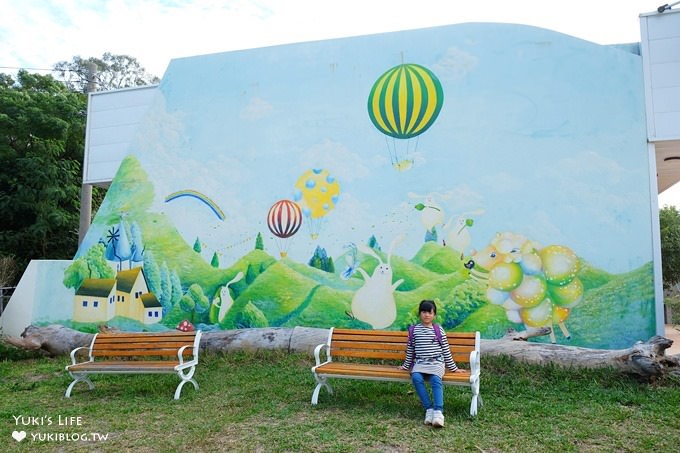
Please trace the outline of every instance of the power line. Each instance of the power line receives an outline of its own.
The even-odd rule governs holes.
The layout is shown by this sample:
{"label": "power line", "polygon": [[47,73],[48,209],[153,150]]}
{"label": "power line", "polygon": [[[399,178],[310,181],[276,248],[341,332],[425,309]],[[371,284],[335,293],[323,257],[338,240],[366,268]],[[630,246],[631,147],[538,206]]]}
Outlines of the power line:
{"label": "power line", "polygon": [[0,66],[0,69],[5,69],[22,70],[26,70],[45,71],[53,71],[53,69],[51,68],[39,68],[21,67],[20,67]]}

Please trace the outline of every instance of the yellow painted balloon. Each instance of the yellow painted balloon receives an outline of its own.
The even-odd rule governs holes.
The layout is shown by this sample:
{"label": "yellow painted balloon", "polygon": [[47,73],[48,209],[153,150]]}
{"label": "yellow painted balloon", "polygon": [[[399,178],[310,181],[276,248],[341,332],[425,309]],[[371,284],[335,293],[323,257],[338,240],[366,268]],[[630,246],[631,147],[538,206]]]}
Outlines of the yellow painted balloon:
{"label": "yellow painted balloon", "polygon": [[567,308],[562,307],[555,305],[553,306],[552,319],[553,323],[558,324],[562,322],[567,319],[571,311]]}
{"label": "yellow painted balloon", "polygon": [[550,299],[547,298],[537,306],[530,308],[524,308],[520,310],[520,317],[525,325],[531,327],[540,327],[545,326],[551,323],[553,309],[553,305]]}
{"label": "yellow painted balloon", "polygon": [[581,281],[577,276],[572,281],[562,286],[549,285],[548,287],[551,298],[554,303],[564,308],[571,308],[577,305],[582,300],[584,293],[584,288]]}
{"label": "yellow painted balloon", "polygon": [[497,264],[490,270],[489,274],[488,285],[493,288],[503,291],[511,291],[520,286],[523,278],[523,272],[519,264],[513,262],[507,263],[503,262]]}
{"label": "yellow painted balloon", "polygon": [[544,279],[541,276],[525,275],[520,285],[510,293],[512,300],[518,305],[524,308],[528,308],[533,307],[541,303],[545,297],[547,289],[547,285]]}
{"label": "yellow painted balloon", "polygon": [[555,285],[561,286],[566,284],[573,280],[579,270],[579,260],[575,253],[568,247],[557,245],[551,245],[544,248],[540,251],[540,256],[542,261],[544,274],[548,283]]}
{"label": "yellow painted balloon", "polygon": [[340,186],[333,176],[327,170],[319,169],[313,169],[305,172],[297,181],[295,185],[297,190],[294,196],[294,201],[299,202],[303,205],[303,214],[313,219],[323,217],[334,208],[337,202],[340,191]]}

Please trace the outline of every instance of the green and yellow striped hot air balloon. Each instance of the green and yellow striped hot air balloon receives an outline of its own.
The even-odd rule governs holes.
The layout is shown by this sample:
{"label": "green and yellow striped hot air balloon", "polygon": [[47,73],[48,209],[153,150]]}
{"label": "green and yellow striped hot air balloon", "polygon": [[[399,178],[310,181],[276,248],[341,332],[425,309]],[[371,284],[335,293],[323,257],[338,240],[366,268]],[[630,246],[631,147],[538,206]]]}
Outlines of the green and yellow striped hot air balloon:
{"label": "green and yellow striped hot air balloon", "polygon": [[[440,113],[443,103],[443,91],[440,82],[433,72],[419,64],[401,64],[390,69],[378,78],[371,89],[368,100],[368,111],[370,119],[377,129],[387,136],[388,147],[392,164],[396,169],[403,171],[409,169],[413,163],[413,156],[417,147],[417,141],[412,150],[410,139],[418,136],[427,130],[434,122]],[[405,145],[397,145],[396,139],[406,141]],[[391,144],[388,137],[392,138]]]}

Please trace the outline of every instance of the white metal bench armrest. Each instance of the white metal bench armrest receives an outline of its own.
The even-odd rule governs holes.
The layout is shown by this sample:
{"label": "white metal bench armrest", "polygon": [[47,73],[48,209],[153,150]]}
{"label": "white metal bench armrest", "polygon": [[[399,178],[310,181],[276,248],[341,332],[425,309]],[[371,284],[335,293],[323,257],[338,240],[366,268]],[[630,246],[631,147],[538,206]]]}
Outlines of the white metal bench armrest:
{"label": "white metal bench armrest", "polygon": [[72,350],[70,354],[71,361],[72,361],[71,365],[75,365],[78,364],[76,357],[76,354],[81,350],[88,349],[88,360],[84,362],[79,363],[83,363],[95,361],[92,354],[92,350],[98,335],[98,333],[94,335],[94,336],[89,346],[84,346],[78,347]]}
{"label": "white metal bench armrest", "polygon": [[75,365],[79,363],[84,363],[88,361],[92,362],[91,350],[90,353],[88,354],[89,358],[87,361],[82,362],[78,362],[76,356],[77,353],[82,350],[90,350],[90,348],[86,346],[84,346],[73,349],[70,354],[71,361],[71,365]]}
{"label": "white metal bench armrest", "polygon": [[[315,361],[316,359],[316,366],[315,368],[321,365],[332,361],[332,358],[330,352],[332,337],[334,329],[332,326],[329,330],[328,335],[326,342],[321,344],[317,345],[314,351]],[[325,348],[326,361],[322,363],[320,354]]]}
{"label": "white metal bench armrest", "polygon": [[471,384],[479,379],[480,373],[480,357],[479,351],[474,350],[470,352],[470,373],[471,371],[470,379]]}
{"label": "white metal bench armrest", "polygon": [[[327,363],[331,361],[329,357],[329,355],[330,345],[325,343],[317,345],[314,351],[314,355],[316,363],[316,368],[324,363]],[[321,351],[324,350],[326,357],[326,361],[324,362],[321,361]]]}
{"label": "white metal bench armrest", "polygon": [[179,366],[183,366],[184,364],[184,359],[183,354],[185,350],[189,347],[191,347],[189,345],[185,345],[180,348],[177,353],[179,362]]}

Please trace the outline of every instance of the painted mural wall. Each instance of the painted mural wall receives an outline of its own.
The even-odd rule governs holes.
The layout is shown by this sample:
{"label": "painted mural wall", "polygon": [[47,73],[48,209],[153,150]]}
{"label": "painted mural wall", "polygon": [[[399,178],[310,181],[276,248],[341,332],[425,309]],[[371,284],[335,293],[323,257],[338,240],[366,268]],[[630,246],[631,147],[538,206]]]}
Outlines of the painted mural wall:
{"label": "painted mural wall", "polygon": [[159,87],[159,92],[113,182],[74,263],[65,270],[63,284],[74,293],[69,326],[88,330],[100,322],[126,329],[164,330],[191,325],[207,330],[276,326],[297,326],[402,329],[416,320],[419,300],[438,300],[438,321],[448,330],[481,330],[483,338],[499,338],[509,328],[553,326],[553,336],[535,340],[604,348],[624,347],[655,334],[649,163],[647,155],[641,58],[621,48],[601,46],[547,30],[508,24],[465,24],[435,28],[173,59]]}

